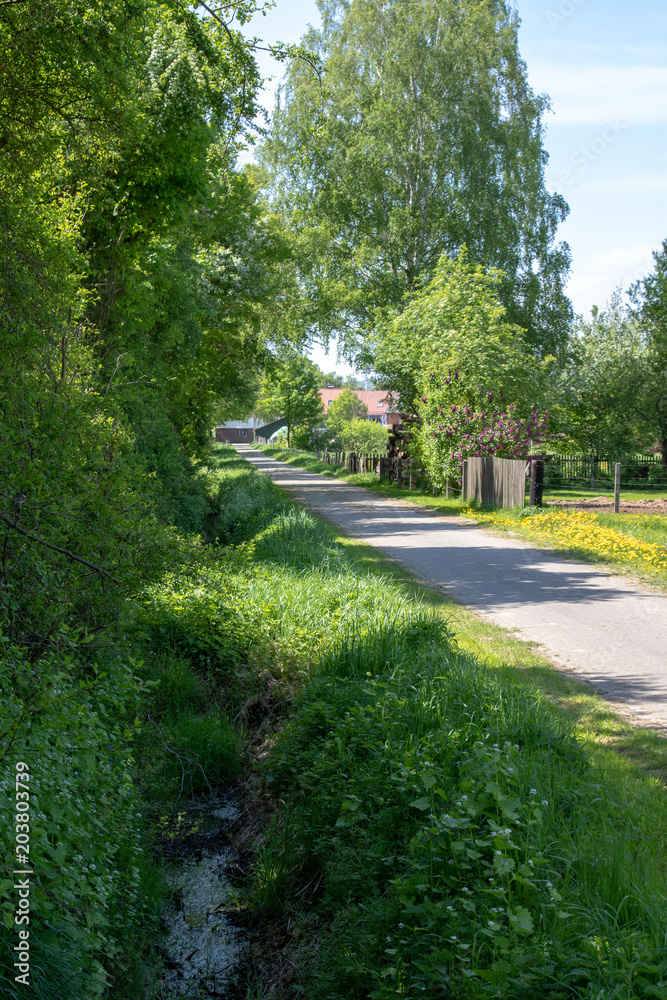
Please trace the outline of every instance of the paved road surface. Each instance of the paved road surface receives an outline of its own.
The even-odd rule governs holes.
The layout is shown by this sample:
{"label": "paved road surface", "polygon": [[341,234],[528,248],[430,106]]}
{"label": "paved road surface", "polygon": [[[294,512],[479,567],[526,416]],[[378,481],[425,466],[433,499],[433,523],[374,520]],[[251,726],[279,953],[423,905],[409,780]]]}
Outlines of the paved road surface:
{"label": "paved road surface", "polygon": [[383,550],[421,577],[442,586],[452,597],[501,626],[516,630],[519,637],[542,644],[545,654],[556,663],[573,669],[590,681],[610,699],[626,704],[639,719],[667,726],[667,596],[646,591],[622,577],[611,576],[588,565],[562,559],[507,536],[493,536],[465,520],[436,516],[404,503],[379,497],[370,491],[290,467],[246,446],[237,446],[241,454],[301,502],[351,534]]}

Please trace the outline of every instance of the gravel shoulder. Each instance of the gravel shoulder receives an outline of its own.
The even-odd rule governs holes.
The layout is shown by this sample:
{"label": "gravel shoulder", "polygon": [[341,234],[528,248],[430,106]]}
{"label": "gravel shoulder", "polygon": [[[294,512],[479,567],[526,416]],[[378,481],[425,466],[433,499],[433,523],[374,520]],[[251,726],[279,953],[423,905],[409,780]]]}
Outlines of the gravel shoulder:
{"label": "gravel shoulder", "polygon": [[404,502],[380,497],[366,490],[287,466],[247,446],[236,446],[240,454],[315,513],[367,543],[376,546],[422,578],[481,615],[535,645],[558,666],[574,671],[610,700],[626,705],[635,717],[647,724],[667,725],[667,595],[652,593],[635,583],[586,564],[562,559],[520,540],[489,533],[466,519],[437,516]]}

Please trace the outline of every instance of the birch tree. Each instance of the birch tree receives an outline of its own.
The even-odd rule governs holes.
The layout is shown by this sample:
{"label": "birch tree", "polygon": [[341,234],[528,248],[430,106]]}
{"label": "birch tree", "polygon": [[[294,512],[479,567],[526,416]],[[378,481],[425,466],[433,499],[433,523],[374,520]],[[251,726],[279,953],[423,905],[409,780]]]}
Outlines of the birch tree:
{"label": "birch tree", "polygon": [[528,341],[538,353],[552,352],[565,340],[572,310],[563,290],[569,266],[569,248],[555,242],[556,228],[569,212],[561,197],[547,192],[544,181],[543,119],[549,100],[530,91],[517,42],[518,21],[509,4],[498,0],[319,0],[323,29],[310,32],[302,41],[321,56],[321,74],[302,61],[290,63],[277,103],[271,138],[264,144],[263,162],[272,174],[274,203],[289,216],[301,258],[303,284],[317,308],[312,331],[325,339],[332,332],[342,333],[350,351],[357,335],[375,324],[379,311],[394,308],[430,278],[442,253],[453,259],[465,242],[472,261],[503,271],[500,293],[511,320],[526,329]]}

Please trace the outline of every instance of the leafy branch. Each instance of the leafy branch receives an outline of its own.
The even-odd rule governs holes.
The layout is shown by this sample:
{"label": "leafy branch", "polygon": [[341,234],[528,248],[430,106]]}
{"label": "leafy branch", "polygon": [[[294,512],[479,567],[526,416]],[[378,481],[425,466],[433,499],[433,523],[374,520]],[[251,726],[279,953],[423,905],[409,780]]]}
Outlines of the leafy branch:
{"label": "leafy branch", "polygon": [[118,585],[121,585],[119,580],[105,569],[90,562],[62,547],[56,545],[28,532],[5,514],[0,511],[0,518],[11,528],[27,538],[52,550],[61,553],[73,561],[82,564],[96,572],[102,576],[108,578]]}

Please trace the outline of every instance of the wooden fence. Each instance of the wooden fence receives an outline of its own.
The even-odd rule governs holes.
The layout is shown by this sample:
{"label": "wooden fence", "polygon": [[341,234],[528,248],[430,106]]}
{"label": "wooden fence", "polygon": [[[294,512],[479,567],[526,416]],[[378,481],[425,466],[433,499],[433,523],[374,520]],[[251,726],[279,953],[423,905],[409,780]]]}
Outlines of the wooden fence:
{"label": "wooden fence", "polygon": [[471,458],[463,463],[463,500],[475,500],[498,507],[506,508],[523,507],[525,501],[527,460],[512,460],[489,457]]}

